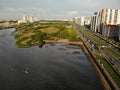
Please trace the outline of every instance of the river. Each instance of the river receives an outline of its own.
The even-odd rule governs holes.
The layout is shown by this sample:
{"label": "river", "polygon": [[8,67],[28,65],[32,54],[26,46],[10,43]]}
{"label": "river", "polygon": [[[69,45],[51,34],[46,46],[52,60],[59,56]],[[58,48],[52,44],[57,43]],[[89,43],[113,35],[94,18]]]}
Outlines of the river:
{"label": "river", "polygon": [[99,78],[96,73],[94,69],[86,56],[82,50],[81,47],[77,46],[70,45],[66,43],[48,43],[44,44],[42,48],[40,48],[36,46],[29,48],[17,48],[15,45],[15,40],[13,36],[15,30],[16,29],[13,28],[9,29],[4,29],[0,30],[0,90],[104,90]]}

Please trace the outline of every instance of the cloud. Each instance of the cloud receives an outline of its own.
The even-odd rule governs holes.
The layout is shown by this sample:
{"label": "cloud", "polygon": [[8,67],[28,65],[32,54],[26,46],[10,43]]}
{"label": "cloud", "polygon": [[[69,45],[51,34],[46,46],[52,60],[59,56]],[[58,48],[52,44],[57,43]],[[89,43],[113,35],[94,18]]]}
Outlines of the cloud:
{"label": "cloud", "polygon": [[[27,8],[17,8],[9,7],[11,8],[6,8],[2,10],[1,11],[2,14],[0,14],[0,17],[3,17],[8,18],[8,17],[12,19],[13,17],[19,19],[23,17],[21,16],[32,16],[36,17],[40,19],[47,19],[45,18],[50,19],[48,18],[53,19],[57,18],[55,19],[62,18],[72,18],[76,16],[78,16],[79,12],[80,11],[65,11],[67,10],[63,11],[52,11],[48,9],[35,7]],[[6,16],[7,17],[4,16],[5,14]]]}
{"label": "cloud", "polygon": [[23,16],[31,16],[40,17],[41,19],[41,17],[45,18],[46,14],[48,16],[50,12],[49,10],[42,8],[38,8],[32,7],[34,8],[30,7],[32,8],[18,8],[8,7],[10,8],[5,8],[0,10],[0,15],[1,19],[4,18],[2,19],[7,18],[8,20],[8,18],[12,19],[13,17],[19,19]]}
{"label": "cloud", "polygon": [[52,18],[70,18],[78,16],[90,16],[96,11],[98,11],[102,9],[103,8],[115,8],[119,9],[120,7],[119,2],[120,4],[120,0],[2,0],[0,4],[0,18],[16,18],[20,18],[25,15],[28,16],[33,16],[41,18],[39,19]]}
{"label": "cloud", "polygon": [[33,7],[29,8],[10,8],[12,7],[4,9],[5,12],[17,13],[30,14],[37,13],[35,12],[42,13],[46,13],[44,12],[48,11],[42,8],[31,8]]}

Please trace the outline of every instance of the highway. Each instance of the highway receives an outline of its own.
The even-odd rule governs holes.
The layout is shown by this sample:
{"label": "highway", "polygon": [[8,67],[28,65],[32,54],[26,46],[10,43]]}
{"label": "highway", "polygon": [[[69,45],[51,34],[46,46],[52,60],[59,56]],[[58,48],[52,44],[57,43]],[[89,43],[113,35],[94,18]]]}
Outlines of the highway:
{"label": "highway", "polygon": [[[92,32],[95,36],[102,40],[103,42],[107,44],[112,48],[116,50],[116,51],[120,53],[120,46],[119,48],[118,44],[112,43],[112,41],[106,39],[99,34],[97,33]],[[90,30],[89,29],[89,31],[90,31]]]}
{"label": "highway", "polygon": [[[74,26],[75,29],[78,34],[79,38],[80,36],[83,41],[92,52],[94,55],[98,55],[98,54],[105,58],[109,64],[113,67],[116,72],[120,75],[120,60],[119,60],[108,51],[106,49],[105,47],[111,47],[109,48],[113,48],[113,49],[116,48],[115,46],[112,46],[114,45],[110,43],[106,40],[102,38],[104,37],[101,37],[96,34],[92,32],[90,32],[90,30],[85,29],[88,31],[93,34],[93,35],[101,40],[101,42],[105,43],[106,45],[104,48],[104,46],[99,45],[99,44],[94,41],[89,37],[87,36],[79,30],[79,26]],[[116,51],[117,52],[119,52],[120,52],[120,51],[117,51],[119,50],[117,49],[118,50],[115,49]],[[99,50],[103,52],[101,53],[97,52],[100,51]],[[118,46],[117,48],[120,48]]]}
{"label": "highway", "polygon": [[[105,41],[103,40],[102,39],[91,32],[87,30],[85,29],[87,28],[80,28],[82,27],[73,23],[73,27],[77,33],[78,35],[78,37],[80,37],[87,48],[90,52],[94,58],[96,63],[98,66],[99,67],[100,67],[101,72],[103,72],[105,78],[106,76],[107,82],[108,80],[110,87],[111,85],[115,88],[111,90],[120,90],[119,85],[119,83],[115,82],[118,80],[119,82],[120,78],[120,60],[113,55],[109,51],[108,49],[110,48],[114,48],[110,46],[113,46],[111,45]],[[111,69],[113,70],[112,73],[115,73],[113,74],[109,73],[111,72]],[[106,66],[105,62],[109,63]],[[101,60],[104,59],[104,61]],[[86,33],[89,32],[91,33]],[[113,78],[116,77],[118,78]],[[118,50],[117,52],[119,52]],[[82,29],[84,30],[81,30]],[[90,34],[92,35],[89,35]]]}

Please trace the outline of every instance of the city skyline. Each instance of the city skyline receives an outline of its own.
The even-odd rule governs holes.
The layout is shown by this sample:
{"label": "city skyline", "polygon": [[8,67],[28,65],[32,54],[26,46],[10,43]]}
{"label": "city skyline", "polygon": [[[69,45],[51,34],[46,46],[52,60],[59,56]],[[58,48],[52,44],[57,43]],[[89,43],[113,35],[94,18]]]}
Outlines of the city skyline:
{"label": "city skyline", "polygon": [[118,9],[120,8],[119,3],[120,1],[118,0],[98,0],[66,0],[43,0],[45,1],[39,0],[31,0],[27,1],[21,0],[1,0],[0,7],[0,19],[19,19],[23,16],[32,16],[36,17],[40,19],[56,19],[60,18],[67,19],[65,18],[69,19],[78,16],[90,16],[94,13],[93,12],[101,10],[103,8],[109,8]]}

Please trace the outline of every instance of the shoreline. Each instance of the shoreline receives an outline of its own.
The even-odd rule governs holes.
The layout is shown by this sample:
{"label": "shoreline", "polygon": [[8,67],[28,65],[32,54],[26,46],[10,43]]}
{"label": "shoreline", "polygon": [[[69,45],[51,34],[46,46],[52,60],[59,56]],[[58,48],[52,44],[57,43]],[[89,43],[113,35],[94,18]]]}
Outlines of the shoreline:
{"label": "shoreline", "polygon": [[58,41],[52,40],[44,40],[45,43],[67,43],[75,45],[83,45],[82,41],[78,42],[71,42],[67,39],[62,39],[60,40],[56,40]]}
{"label": "shoreline", "polygon": [[100,69],[98,65],[97,67],[97,65],[94,61],[94,57],[92,55],[88,50],[86,46],[85,46],[83,42],[83,45],[81,47],[83,51],[86,55],[88,59],[92,65],[95,71],[99,78],[101,83],[103,86],[105,90],[112,90],[109,84],[108,83],[108,82],[103,74],[103,71],[102,73]]}
{"label": "shoreline", "polygon": [[103,86],[105,90],[112,90],[109,85],[104,75],[103,74],[100,70],[100,69],[94,61],[94,59],[91,54],[86,47],[82,41],[78,42],[71,42],[67,39],[62,39],[57,41],[53,40],[45,40],[45,43],[66,43],[74,45],[80,45],[80,46],[82,50],[86,55],[88,59],[93,67],[100,80],[100,81]]}

